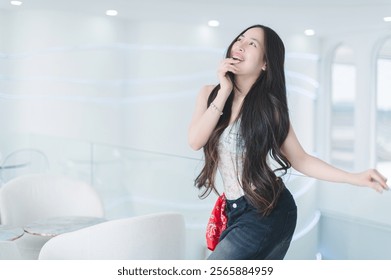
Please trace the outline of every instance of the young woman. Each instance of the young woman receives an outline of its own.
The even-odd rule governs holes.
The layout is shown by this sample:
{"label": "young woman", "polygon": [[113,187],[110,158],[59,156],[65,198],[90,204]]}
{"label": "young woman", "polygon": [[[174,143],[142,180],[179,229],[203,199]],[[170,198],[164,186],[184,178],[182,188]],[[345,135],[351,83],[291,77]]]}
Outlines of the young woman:
{"label": "young woman", "polygon": [[220,237],[219,243],[208,259],[283,259],[289,247],[296,224],[297,210],[293,197],[279,177],[291,167],[308,176],[327,181],[347,183],[359,186],[367,186],[379,192],[388,189],[386,178],[373,168],[360,173],[350,173],[336,168],[306,153],[300,144],[290,123],[287,102],[284,69],[285,48],[281,39],[271,28],[260,25],[256,25],[248,28],[235,38],[228,48],[226,56],[218,68],[219,85],[215,86],[206,86],[202,88],[197,99],[195,110],[189,129],[189,144],[195,150],[204,149],[205,164],[195,183],[198,188],[204,189],[203,196],[207,195],[212,191],[217,191],[215,185],[215,176],[218,169],[223,179],[228,225]]}

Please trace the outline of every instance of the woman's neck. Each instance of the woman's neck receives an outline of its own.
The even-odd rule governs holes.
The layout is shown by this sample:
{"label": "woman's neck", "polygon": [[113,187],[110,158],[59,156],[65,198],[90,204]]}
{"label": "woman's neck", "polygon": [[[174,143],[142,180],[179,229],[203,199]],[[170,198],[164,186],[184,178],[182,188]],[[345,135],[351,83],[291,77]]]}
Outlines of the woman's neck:
{"label": "woman's neck", "polygon": [[230,123],[231,123],[238,119],[239,114],[245,98],[253,85],[256,81],[253,79],[242,77],[236,77],[235,80],[236,87],[234,91],[234,95],[231,112],[231,116]]}
{"label": "woman's neck", "polygon": [[251,77],[244,77],[236,76],[235,79],[235,83],[237,87],[234,92],[235,94],[235,99],[240,100],[244,99],[246,95],[247,95],[254,83],[257,80]]}

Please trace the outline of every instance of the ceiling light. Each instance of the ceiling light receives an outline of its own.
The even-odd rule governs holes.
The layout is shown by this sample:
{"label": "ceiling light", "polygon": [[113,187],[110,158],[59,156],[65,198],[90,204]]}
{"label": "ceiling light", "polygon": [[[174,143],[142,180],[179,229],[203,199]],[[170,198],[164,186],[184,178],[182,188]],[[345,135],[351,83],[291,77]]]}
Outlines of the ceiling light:
{"label": "ceiling light", "polygon": [[391,22],[391,16],[389,17],[385,17],[382,19],[386,22]]}
{"label": "ceiling light", "polygon": [[118,11],[114,10],[107,10],[106,13],[106,15],[111,16],[117,16],[118,15]]}
{"label": "ceiling light", "polygon": [[218,27],[220,24],[221,23],[217,20],[209,20],[208,22],[208,26],[213,27]]}
{"label": "ceiling light", "polygon": [[10,1],[11,6],[12,5],[19,6],[23,4],[23,2],[21,1]]}
{"label": "ceiling light", "polygon": [[312,29],[306,29],[304,32],[305,35],[308,36],[314,36],[315,35],[315,31]]}

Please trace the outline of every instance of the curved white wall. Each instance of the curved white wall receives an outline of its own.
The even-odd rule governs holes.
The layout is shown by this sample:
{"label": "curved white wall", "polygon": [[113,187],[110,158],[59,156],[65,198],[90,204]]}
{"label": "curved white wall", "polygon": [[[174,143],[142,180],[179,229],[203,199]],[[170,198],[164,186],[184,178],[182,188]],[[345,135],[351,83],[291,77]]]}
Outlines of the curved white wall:
{"label": "curved white wall", "polygon": [[[389,258],[389,249],[385,246],[381,246],[380,239],[390,231],[391,225],[391,219],[387,214],[390,210],[390,197],[388,192],[381,195],[370,189],[346,185],[321,182],[319,190],[319,206],[323,214],[320,235],[320,246],[326,258],[333,258],[342,259],[346,258],[353,259],[359,258],[363,259],[384,258]],[[330,69],[332,62],[331,58],[336,46],[343,44],[351,46],[355,54],[353,63],[356,67],[357,74],[356,78],[355,121],[354,171],[358,172],[366,169],[375,167],[375,137],[376,121],[375,117],[376,107],[376,58],[380,42],[384,42],[384,38],[390,35],[386,30],[380,30],[376,32],[363,32],[328,38],[323,43],[321,57],[324,57],[322,74],[320,81],[323,85],[320,95],[319,111],[323,113],[327,126],[318,127],[319,134],[325,136],[318,139],[317,146],[326,159],[330,150],[328,143],[329,135],[329,114],[331,92],[329,91]],[[343,228],[340,239],[336,239],[334,234],[329,233],[340,230]],[[371,251],[370,247],[378,249],[377,257]],[[363,243],[362,237],[367,235],[368,243]],[[355,242],[341,242],[341,240],[348,240],[349,236]],[[380,241],[372,243],[368,240]]]}

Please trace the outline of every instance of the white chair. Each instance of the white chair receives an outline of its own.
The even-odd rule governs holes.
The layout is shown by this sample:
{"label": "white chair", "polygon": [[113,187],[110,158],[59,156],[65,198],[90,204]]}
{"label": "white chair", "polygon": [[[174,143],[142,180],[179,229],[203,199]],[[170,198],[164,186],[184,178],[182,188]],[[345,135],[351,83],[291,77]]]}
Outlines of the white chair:
{"label": "white chair", "polygon": [[[22,227],[35,221],[51,217],[74,216],[104,217],[104,211],[102,202],[98,194],[93,187],[84,182],[60,175],[48,174],[32,174],[24,175],[9,181],[0,188],[0,216],[2,224],[18,226]],[[50,238],[25,234],[23,237],[15,241],[19,246],[22,252],[22,258],[33,259],[37,259],[41,246]]]}
{"label": "white chair", "polygon": [[85,182],[60,175],[48,174],[27,174],[14,179],[4,184],[0,191],[0,215],[2,224],[20,226],[24,226],[39,219],[61,216],[86,216],[103,217],[104,213],[102,201],[94,188]]}
{"label": "white chair", "polygon": [[185,255],[185,224],[183,215],[178,213],[156,213],[135,217],[125,218],[109,221],[86,228],[56,236],[50,240],[43,246],[39,255],[39,259],[56,259],[91,260],[95,259],[112,260],[125,260],[123,259],[141,260],[184,259]]}
{"label": "white chair", "polygon": [[0,180],[3,184],[7,182],[12,179],[25,174],[40,173],[44,173],[49,171],[49,161],[45,154],[41,150],[29,148],[19,149],[12,152],[5,156],[1,163],[0,176]]}

